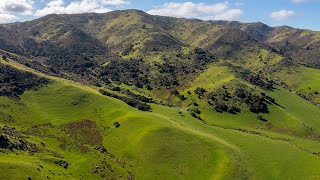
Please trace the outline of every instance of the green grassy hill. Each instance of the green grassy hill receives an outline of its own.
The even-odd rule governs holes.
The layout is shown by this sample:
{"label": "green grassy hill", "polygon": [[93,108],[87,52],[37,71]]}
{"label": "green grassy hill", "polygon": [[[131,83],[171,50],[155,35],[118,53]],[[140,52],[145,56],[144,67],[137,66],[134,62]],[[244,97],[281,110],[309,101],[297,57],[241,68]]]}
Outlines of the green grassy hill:
{"label": "green grassy hill", "polygon": [[[299,178],[316,179],[320,176],[317,168],[320,164],[320,145],[317,139],[320,126],[318,119],[320,115],[319,109],[307,101],[284,89],[280,88],[270,93],[284,109],[272,104],[270,108],[270,113],[264,116],[269,123],[261,122],[253,114],[244,112],[237,115],[223,114],[208,110],[202,116],[208,123],[204,123],[190,115],[183,105],[175,108],[152,104],[152,112],[140,111],[119,100],[107,97],[99,93],[97,88],[87,86],[36,72],[11,60],[7,62],[0,61],[10,66],[52,80],[51,84],[37,89],[24,92],[19,99],[4,97],[0,97],[2,134],[12,139],[17,138],[33,145],[26,149],[2,149],[0,164],[1,168],[0,175],[1,179],[41,179],[49,177],[51,179],[148,179],[243,179],[292,179]],[[191,91],[198,86],[213,90],[237,79],[227,67],[212,67],[207,72],[200,76],[183,91]],[[118,122],[121,126],[116,128],[113,122]],[[214,71],[216,76],[210,76]]]}
{"label": "green grassy hill", "polygon": [[[193,179],[319,179],[320,153],[320,72],[317,59],[318,32],[282,27],[273,28],[261,23],[247,23],[191,20],[149,15],[141,11],[127,10],[103,14],[51,15],[35,20],[23,23],[0,25],[0,88],[0,179]],[[314,39],[306,46],[310,38]]]}

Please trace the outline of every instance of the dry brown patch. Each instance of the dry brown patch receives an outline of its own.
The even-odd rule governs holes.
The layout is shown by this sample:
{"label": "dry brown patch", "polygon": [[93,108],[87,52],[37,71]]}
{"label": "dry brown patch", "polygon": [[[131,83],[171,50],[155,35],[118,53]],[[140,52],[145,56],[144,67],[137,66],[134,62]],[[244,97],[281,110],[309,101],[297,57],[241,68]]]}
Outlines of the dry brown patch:
{"label": "dry brown patch", "polygon": [[102,140],[103,140],[99,129],[95,123],[89,120],[83,120],[83,121],[71,123],[66,126],[66,130],[69,135],[79,143],[83,144],[94,145],[98,145],[102,144]]}

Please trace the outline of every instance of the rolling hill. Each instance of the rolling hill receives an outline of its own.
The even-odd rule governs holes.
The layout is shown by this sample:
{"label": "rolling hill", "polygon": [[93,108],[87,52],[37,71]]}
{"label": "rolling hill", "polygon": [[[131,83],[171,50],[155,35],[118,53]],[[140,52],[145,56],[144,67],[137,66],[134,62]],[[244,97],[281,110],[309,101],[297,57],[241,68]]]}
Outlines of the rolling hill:
{"label": "rolling hill", "polygon": [[320,175],[318,169],[320,162],[320,74],[319,47],[320,37],[318,32],[287,27],[270,27],[261,23],[247,23],[220,21],[206,21],[155,16],[134,9],[100,14],[50,15],[28,22],[0,25],[0,155],[0,179],[186,179],[318,179]]}

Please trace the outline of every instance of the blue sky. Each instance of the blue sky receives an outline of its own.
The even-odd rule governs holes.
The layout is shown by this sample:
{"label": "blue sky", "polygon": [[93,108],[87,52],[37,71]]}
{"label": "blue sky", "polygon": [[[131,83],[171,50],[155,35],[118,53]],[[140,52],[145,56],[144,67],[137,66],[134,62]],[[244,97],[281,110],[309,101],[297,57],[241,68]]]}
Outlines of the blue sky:
{"label": "blue sky", "polygon": [[54,13],[59,14],[67,14],[91,12],[102,13],[114,10],[133,9],[139,9],[151,14],[168,16],[192,18],[197,18],[205,20],[235,20],[245,22],[255,22],[259,21],[272,26],[287,25],[299,28],[320,30],[320,0],[230,0],[226,1],[220,0],[173,0],[169,1],[165,0],[81,0],[0,0],[0,23],[6,23],[34,19],[45,15]]}

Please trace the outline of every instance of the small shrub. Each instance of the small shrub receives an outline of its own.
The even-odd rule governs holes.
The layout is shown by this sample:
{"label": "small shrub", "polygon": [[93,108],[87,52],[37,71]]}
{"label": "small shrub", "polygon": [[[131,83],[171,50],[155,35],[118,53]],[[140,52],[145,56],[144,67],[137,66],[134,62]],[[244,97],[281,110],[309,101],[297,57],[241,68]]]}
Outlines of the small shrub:
{"label": "small shrub", "polygon": [[261,116],[257,116],[257,119],[261,121],[266,122],[267,120]]}
{"label": "small shrub", "polygon": [[120,127],[120,123],[117,121],[113,123],[113,124],[115,128],[119,128]]}
{"label": "small shrub", "polygon": [[183,95],[181,94],[176,90],[172,92],[172,94],[178,97],[181,101],[185,101],[187,98]]}
{"label": "small shrub", "polygon": [[8,58],[4,55],[3,54],[2,59],[6,61],[7,59]]}
{"label": "small shrub", "polygon": [[147,90],[149,90],[150,91],[154,89],[149,85],[146,86]]}
{"label": "small shrub", "polygon": [[118,91],[117,92],[121,91],[121,88],[119,87],[114,87],[110,90],[114,91]]}
{"label": "small shrub", "polygon": [[204,88],[198,87],[197,87],[195,91],[194,89],[194,93],[200,96],[203,96],[205,92],[206,93],[207,92]]}

